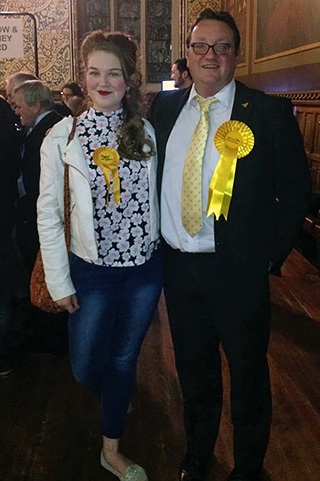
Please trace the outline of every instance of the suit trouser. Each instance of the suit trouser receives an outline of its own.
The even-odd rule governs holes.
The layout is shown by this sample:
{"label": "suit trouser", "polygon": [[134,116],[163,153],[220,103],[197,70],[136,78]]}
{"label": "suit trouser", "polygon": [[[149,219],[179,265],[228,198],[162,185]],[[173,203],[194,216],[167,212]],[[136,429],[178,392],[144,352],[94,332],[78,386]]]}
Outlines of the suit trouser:
{"label": "suit trouser", "polygon": [[183,253],[165,246],[165,294],[176,359],[176,364],[184,400],[184,417],[187,442],[187,464],[197,464],[204,472],[213,452],[219,429],[223,398],[220,350],[221,346],[226,356],[230,372],[231,392],[231,413],[234,430],[233,445],[235,467],[240,473],[251,476],[261,471],[268,442],[271,419],[271,398],[268,366],[266,358],[270,327],[270,310],[268,278],[266,273],[265,289],[259,290],[259,300],[250,299],[254,292],[245,281],[240,284],[240,280],[244,273],[227,274],[225,262],[216,254],[197,254]]}
{"label": "suit trouser", "polygon": [[6,371],[11,368],[12,360],[12,349],[13,351],[12,338],[13,325],[11,295],[12,293],[12,280],[11,276],[13,260],[12,240],[10,234],[1,239],[0,260],[0,270],[1,274],[0,285],[0,371]]}

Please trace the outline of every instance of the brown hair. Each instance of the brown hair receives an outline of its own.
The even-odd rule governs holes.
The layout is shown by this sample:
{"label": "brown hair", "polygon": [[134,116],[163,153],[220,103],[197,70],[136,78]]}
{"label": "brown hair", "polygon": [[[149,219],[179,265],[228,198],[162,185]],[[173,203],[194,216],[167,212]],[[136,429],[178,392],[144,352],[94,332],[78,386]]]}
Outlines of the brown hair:
{"label": "brown hair", "polygon": [[191,36],[194,28],[200,21],[205,20],[216,20],[224,23],[228,25],[233,32],[235,46],[235,50],[238,51],[240,47],[240,43],[241,39],[239,30],[236,24],[234,19],[229,12],[221,11],[215,11],[210,8],[207,8],[202,11],[199,14],[192,26],[187,37],[186,42],[187,48],[190,48]]}
{"label": "brown hair", "polygon": [[[118,133],[118,150],[120,155],[128,159],[143,160],[148,158],[154,153],[154,147],[152,141],[146,138],[145,134],[144,123],[142,118],[141,81],[141,74],[138,70],[138,50],[136,42],[128,35],[121,32],[108,33],[101,30],[97,30],[87,35],[82,44],[81,49],[81,54],[86,68],[88,64],[88,58],[91,53],[95,51],[105,51],[113,54],[119,59],[125,81],[128,87],[128,91],[126,96],[122,100],[124,111],[124,122]],[[146,152],[144,148],[145,144],[149,147]]]}
{"label": "brown hair", "polygon": [[71,81],[64,84],[61,90],[63,91],[64,88],[69,89],[72,91],[72,95],[75,96],[77,96],[83,98],[84,96],[82,89],[78,83],[73,81]]}

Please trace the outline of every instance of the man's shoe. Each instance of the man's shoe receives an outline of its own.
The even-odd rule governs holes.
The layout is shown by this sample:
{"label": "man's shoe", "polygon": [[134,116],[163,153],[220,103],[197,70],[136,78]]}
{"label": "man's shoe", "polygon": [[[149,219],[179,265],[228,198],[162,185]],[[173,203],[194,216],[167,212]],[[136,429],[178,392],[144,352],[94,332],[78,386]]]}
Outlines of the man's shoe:
{"label": "man's shoe", "polygon": [[0,379],[5,379],[11,376],[12,372],[13,372],[13,368],[6,368],[2,370],[1,368],[0,373]]}
{"label": "man's shoe", "polygon": [[237,473],[236,471],[232,471],[230,475],[228,476],[227,481],[259,481],[259,476],[255,476],[251,477],[251,476],[242,475],[241,473]]}
{"label": "man's shoe", "polygon": [[181,470],[179,480],[182,481],[205,481],[204,477],[199,473],[195,473],[189,472],[185,470]]}
{"label": "man's shoe", "polygon": [[180,474],[179,479],[181,481],[205,481],[205,475],[201,472],[197,466],[190,465],[185,467],[181,466],[179,474]]}
{"label": "man's shoe", "polygon": [[179,474],[179,481],[205,481],[207,469],[208,467],[208,462],[198,458],[194,456],[190,456],[187,452],[180,467]]}
{"label": "man's shoe", "polygon": [[232,475],[227,478],[227,481],[247,481],[247,479],[241,475]]}

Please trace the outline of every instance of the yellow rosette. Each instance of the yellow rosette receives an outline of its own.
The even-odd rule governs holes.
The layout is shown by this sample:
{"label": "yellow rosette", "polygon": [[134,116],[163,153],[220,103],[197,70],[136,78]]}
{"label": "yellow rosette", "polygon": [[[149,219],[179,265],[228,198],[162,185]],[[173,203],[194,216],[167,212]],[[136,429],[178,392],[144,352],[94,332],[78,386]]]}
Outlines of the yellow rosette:
{"label": "yellow rosette", "polygon": [[118,152],[114,149],[110,147],[100,147],[93,152],[93,159],[96,164],[102,169],[105,180],[108,190],[107,198],[106,203],[109,203],[110,188],[111,180],[111,174],[113,177],[113,189],[114,199],[117,204],[120,204],[120,182],[118,170],[118,166],[120,158]]}
{"label": "yellow rosette", "polygon": [[232,194],[236,169],[237,159],[248,155],[251,151],[254,145],[254,135],[250,128],[243,122],[231,120],[224,123],[219,127],[215,135],[214,142],[220,156],[217,166],[214,172],[210,183],[207,210],[207,217],[214,213],[217,221],[221,214],[227,220]]}

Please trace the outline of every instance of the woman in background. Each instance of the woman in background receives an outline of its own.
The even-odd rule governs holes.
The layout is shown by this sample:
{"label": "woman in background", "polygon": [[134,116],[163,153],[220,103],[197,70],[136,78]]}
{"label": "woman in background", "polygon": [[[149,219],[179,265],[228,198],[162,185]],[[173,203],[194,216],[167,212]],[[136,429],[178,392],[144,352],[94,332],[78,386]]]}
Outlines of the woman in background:
{"label": "woman in background", "polygon": [[61,98],[63,103],[67,104],[69,99],[74,96],[84,98],[84,94],[82,89],[78,83],[76,82],[68,82],[62,87],[61,94]]}
{"label": "woman in background", "polygon": [[[87,36],[82,45],[82,54],[86,70],[86,85],[92,106],[77,118],[74,138],[67,143],[72,127],[72,118],[66,118],[53,128],[44,141],[42,149],[40,192],[38,203],[38,225],[47,284],[50,293],[59,306],[69,312],[69,349],[73,373],[76,379],[94,391],[101,401],[103,445],[100,458],[102,466],[123,481],[144,481],[148,479],[144,469],[126,458],[119,449],[119,441],[124,432],[126,415],[135,380],[137,361],[142,342],[153,317],[162,288],[162,263],[159,245],[159,219],[156,186],[156,162],[154,132],[151,126],[141,115],[140,92],[141,76],[137,70],[137,46],[131,38],[125,34],[96,31]],[[64,239],[63,216],[63,180],[65,163],[69,166],[69,179],[71,202],[71,246],[70,263]]]}

